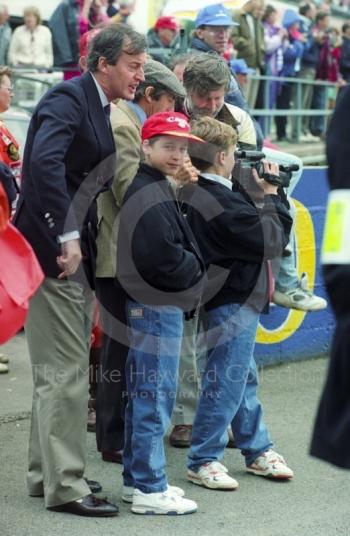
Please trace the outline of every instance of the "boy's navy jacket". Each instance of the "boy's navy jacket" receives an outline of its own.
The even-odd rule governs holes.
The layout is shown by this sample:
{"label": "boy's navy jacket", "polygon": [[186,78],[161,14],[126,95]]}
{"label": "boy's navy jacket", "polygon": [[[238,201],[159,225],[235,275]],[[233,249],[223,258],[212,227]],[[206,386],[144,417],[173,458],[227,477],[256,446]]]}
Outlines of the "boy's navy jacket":
{"label": "boy's navy jacket", "polygon": [[207,268],[208,282],[202,301],[207,310],[229,303],[248,303],[261,312],[267,303],[269,290],[267,260],[280,257],[284,248],[288,243],[292,220],[287,209],[282,203],[278,195],[265,195],[263,208],[258,209],[238,183],[233,181],[232,190],[221,184],[200,176],[198,184],[193,190],[193,194],[187,209],[187,220],[193,232]]}
{"label": "boy's navy jacket", "polygon": [[174,305],[186,311],[191,311],[198,306],[202,292],[205,267],[198,247],[191,231],[181,211],[170,183],[162,173],[146,164],[141,163],[136,176],[125,194],[121,213],[118,240],[117,271],[119,283],[123,286],[130,298],[139,303],[158,305]]}

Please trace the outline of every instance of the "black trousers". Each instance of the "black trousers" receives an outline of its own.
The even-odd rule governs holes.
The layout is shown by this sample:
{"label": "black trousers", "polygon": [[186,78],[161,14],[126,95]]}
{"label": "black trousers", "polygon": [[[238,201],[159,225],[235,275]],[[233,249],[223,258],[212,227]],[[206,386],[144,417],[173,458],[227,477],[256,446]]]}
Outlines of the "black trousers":
{"label": "black trousers", "polygon": [[124,417],[127,400],[125,374],[125,365],[128,353],[126,317],[125,307],[126,303],[126,296],[121,287],[117,285],[116,280],[112,278],[96,278],[96,296],[99,302],[103,336],[101,359],[98,377],[98,382],[96,408],[96,435],[97,447],[98,451],[117,450],[122,450],[124,445]]}
{"label": "black trousers", "polygon": [[[288,83],[282,83],[280,89],[276,102],[276,109],[290,109],[291,101],[292,88],[292,84]],[[277,134],[278,139],[286,137],[287,115],[283,116],[276,116],[275,119]]]}
{"label": "black trousers", "polygon": [[333,338],[329,367],[327,376],[316,417],[312,438],[310,450],[311,455],[317,457],[341,468],[350,469],[350,328],[349,293],[346,289],[350,289],[350,267],[346,265],[329,265],[323,268],[324,279],[336,321],[336,327]]}

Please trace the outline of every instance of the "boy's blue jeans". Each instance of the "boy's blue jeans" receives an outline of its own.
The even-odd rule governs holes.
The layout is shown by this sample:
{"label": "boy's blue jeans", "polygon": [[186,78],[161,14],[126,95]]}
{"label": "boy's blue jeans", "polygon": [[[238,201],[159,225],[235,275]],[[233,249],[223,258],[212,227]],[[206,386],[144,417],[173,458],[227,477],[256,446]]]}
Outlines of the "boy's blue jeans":
{"label": "boy's blue jeans", "polygon": [[124,485],[134,487],[145,493],[161,492],[167,490],[167,480],[165,470],[166,464],[163,439],[169,425],[176,397],[179,360],[183,325],[183,312],[179,308],[171,306],[147,306],[127,300],[127,315],[130,346],[126,366],[126,379],[128,395],[128,403],[125,416],[125,442],[123,459],[124,469],[123,473]]}
{"label": "boy's blue jeans", "polygon": [[191,446],[188,459],[188,467],[195,471],[205,463],[222,459],[227,442],[227,427],[231,423],[236,445],[245,457],[246,465],[250,465],[261,454],[270,448],[272,443],[262,417],[262,408],[257,396],[258,377],[253,353],[259,317],[259,313],[247,305],[227,304],[214,309],[208,312],[208,356],[205,370],[202,380],[202,389],[193,426]]}

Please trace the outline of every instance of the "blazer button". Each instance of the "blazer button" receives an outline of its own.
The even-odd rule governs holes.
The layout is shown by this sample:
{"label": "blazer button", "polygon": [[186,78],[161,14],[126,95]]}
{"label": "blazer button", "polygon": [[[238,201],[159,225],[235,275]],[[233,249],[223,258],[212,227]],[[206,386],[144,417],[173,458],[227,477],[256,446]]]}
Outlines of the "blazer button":
{"label": "blazer button", "polygon": [[51,216],[50,213],[45,213],[44,217],[47,219]]}
{"label": "blazer button", "polygon": [[49,223],[49,228],[51,228],[55,227],[55,224],[52,222]]}

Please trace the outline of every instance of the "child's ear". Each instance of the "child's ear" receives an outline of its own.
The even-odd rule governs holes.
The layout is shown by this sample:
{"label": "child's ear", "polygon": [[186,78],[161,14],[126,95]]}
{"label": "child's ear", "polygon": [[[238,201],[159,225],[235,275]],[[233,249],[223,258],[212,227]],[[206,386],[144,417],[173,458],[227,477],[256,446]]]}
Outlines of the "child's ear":
{"label": "child's ear", "polygon": [[142,144],[142,149],[145,156],[147,156],[149,153],[150,147],[151,147],[148,139],[146,140],[144,140]]}
{"label": "child's ear", "polygon": [[227,154],[225,151],[219,151],[217,154],[218,163],[221,165],[223,165],[224,164],[226,160]]}

